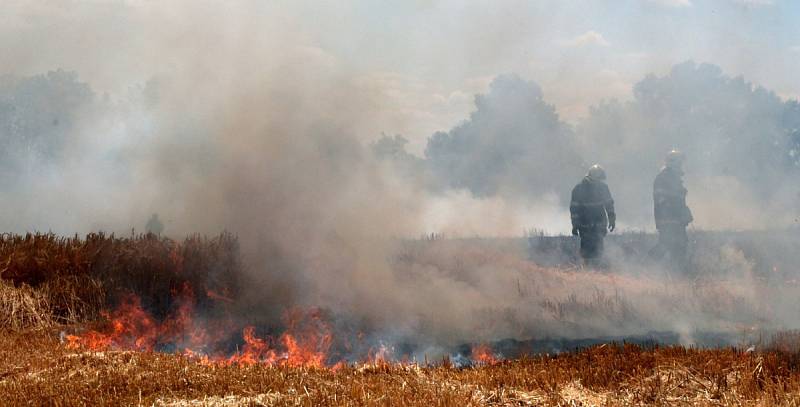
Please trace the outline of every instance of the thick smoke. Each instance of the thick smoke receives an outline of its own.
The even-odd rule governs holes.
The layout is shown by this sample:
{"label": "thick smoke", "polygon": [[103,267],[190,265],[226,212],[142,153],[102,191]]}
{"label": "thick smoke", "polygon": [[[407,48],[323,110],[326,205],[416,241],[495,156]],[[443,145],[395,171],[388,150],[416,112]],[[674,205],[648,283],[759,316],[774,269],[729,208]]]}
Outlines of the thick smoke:
{"label": "thick smoke", "polygon": [[669,74],[663,77],[649,76],[634,85],[632,101],[624,103],[612,101],[593,108],[590,116],[580,124],[578,132],[584,157],[605,164],[611,177],[611,184],[617,193],[620,211],[630,225],[646,225],[650,217],[651,197],[647,192],[666,151],[676,147],[688,155],[686,182],[690,191],[689,202],[697,214],[697,226],[708,229],[785,227],[793,225],[796,214],[798,162],[795,141],[799,117],[795,101],[784,101],[769,90],[756,86],[739,77],[729,77],[714,65],[686,62],[673,67]]}
{"label": "thick smoke", "polygon": [[475,197],[501,196],[507,199],[541,200],[544,195],[560,196],[562,207],[569,191],[589,165],[599,163],[608,169],[610,187],[617,198],[621,223],[629,227],[652,229],[652,180],[659,170],[667,152],[675,148],[684,151],[688,157],[686,181],[690,189],[690,205],[697,211],[698,227],[717,229],[785,227],[792,225],[797,211],[798,189],[794,181],[798,173],[797,135],[800,118],[797,101],[784,101],[773,93],[744,80],[724,75],[718,66],[689,62],[676,65],[665,77],[647,76],[634,86],[632,101],[607,101],[591,108],[589,116],[579,122],[574,131],[558,117],[553,107],[545,103],[540,88],[515,76],[499,76],[492,82],[488,94],[476,96],[476,109],[467,120],[447,133],[439,132],[429,138],[424,162],[415,164],[427,170],[444,188],[467,189]]}
{"label": "thick smoke", "polygon": [[[67,234],[103,230],[127,233],[133,227],[140,229],[150,213],[159,212],[169,236],[229,230],[239,235],[251,274],[246,319],[272,319],[289,305],[320,306],[365,325],[376,337],[429,339],[432,344],[452,344],[462,340],[636,333],[679,326],[731,329],[730,318],[743,315],[744,323],[762,318],[755,305],[765,296],[753,292],[747,261],[734,250],[724,253],[739,273],[734,283],[688,298],[686,281],[664,290],[665,280],[653,270],[643,274],[624,266],[620,277],[539,268],[525,260],[524,248],[485,241],[483,245],[435,243],[425,249],[402,239],[433,231],[453,235],[518,235],[529,226],[567,232],[566,195],[591,162],[605,164],[618,203],[620,223],[633,227],[649,227],[651,183],[663,154],[673,146],[687,151],[690,200],[701,226],[723,228],[785,225],[793,207],[800,107],[709,65],[680,64],[664,77],[647,77],[635,86],[632,101],[601,103],[576,127],[565,123],[537,85],[510,74],[496,77],[486,93],[476,96],[474,112],[455,128],[431,135],[423,158],[407,153],[403,137],[382,138],[370,145],[364,132],[389,104],[382,89],[361,87],[352,66],[317,47],[304,29],[280,13],[268,16],[271,26],[263,30],[265,14],[234,7],[225,15],[200,7],[178,17],[152,8],[141,19],[142,36],[120,36],[120,50],[101,40],[86,72],[8,75],[0,83],[0,139],[3,143],[2,228],[7,231],[50,230]],[[92,17],[98,24],[66,30],[63,20],[53,28],[81,38],[82,29],[104,31],[123,15],[110,9],[104,19],[77,7],[67,22]],[[136,63],[152,69],[152,78],[136,78],[139,85],[115,84],[111,70],[125,77]],[[74,61],[75,56],[56,46],[47,61]],[[38,69],[43,62],[18,49],[20,63]],[[107,95],[87,83],[132,87]],[[723,298],[736,304],[713,302]]]}
{"label": "thick smoke", "polygon": [[554,106],[547,104],[539,87],[516,76],[498,76],[491,84],[488,94],[475,96],[476,109],[467,120],[447,133],[441,132],[435,134],[429,139],[425,153],[433,174],[444,182],[446,187],[467,189],[480,198],[495,195],[514,196],[523,196],[531,200],[564,190],[564,180],[573,179],[581,174],[580,160],[572,144],[574,139],[568,126],[559,119]]}

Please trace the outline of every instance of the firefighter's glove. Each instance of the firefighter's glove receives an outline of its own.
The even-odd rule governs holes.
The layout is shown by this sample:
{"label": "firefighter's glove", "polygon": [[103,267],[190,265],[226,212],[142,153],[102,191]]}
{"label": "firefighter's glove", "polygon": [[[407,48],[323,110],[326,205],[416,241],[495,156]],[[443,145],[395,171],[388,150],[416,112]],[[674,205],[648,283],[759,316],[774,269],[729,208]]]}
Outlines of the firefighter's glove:
{"label": "firefighter's glove", "polygon": [[579,234],[578,228],[577,226],[573,226],[572,231],[573,232],[571,232],[573,236],[578,236]]}
{"label": "firefighter's glove", "polygon": [[610,221],[608,227],[609,232],[613,232],[615,229],[615,221]]}

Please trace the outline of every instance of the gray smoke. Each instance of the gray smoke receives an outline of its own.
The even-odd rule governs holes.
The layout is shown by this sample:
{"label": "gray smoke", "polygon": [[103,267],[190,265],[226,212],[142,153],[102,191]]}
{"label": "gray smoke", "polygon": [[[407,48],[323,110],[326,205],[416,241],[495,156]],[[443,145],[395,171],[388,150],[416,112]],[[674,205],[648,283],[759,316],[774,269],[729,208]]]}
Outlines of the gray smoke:
{"label": "gray smoke", "polygon": [[[559,118],[554,107],[546,103],[538,86],[512,75],[499,76],[492,83],[487,94],[475,96],[475,109],[468,119],[448,132],[438,132],[428,139],[424,160],[413,160],[401,144],[394,143],[392,154],[379,156],[400,165],[407,171],[411,166],[437,190],[462,189],[477,198],[498,197],[511,201],[540,202],[544,196],[558,196],[562,207],[570,189],[590,164],[599,163],[608,169],[610,187],[617,200],[621,224],[633,228],[652,229],[652,180],[659,170],[667,152],[674,148],[684,151],[688,157],[686,182],[690,188],[690,203],[697,213],[697,226],[708,229],[765,228],[782,228],[794,225],[797,211],[798,144],[800,116],[797,100],[783,100],[770,91],[752,84],[740,77],[726,76],[718,66],[688,62],[676,65],[665,77],[649,75],[634,86],[632,101],[609,100],[591,108],[589,116],[579,122],[573,129]],[[386,136],[379,143],[388,143]]]}
{"label": "gray smoke", "polygon": [[555,107],[545,102],[540,88],[534,83],[525,81],[515,75],[504,75],[494,79],[487,94],[475,96],[476,109],[466,121],[446,133],[438,132],[429,139],[425,153],[433,174],[441,180],[446,188],[466,188],[478,198],[500,194],[510,196],[521,196],[533,201],[545,194],[566,190],[564,180],[574,179],[581,174],[580,159],[573,145],[575,139],[568,125],[559,120]]}
{"label": "gray smoke", "polygon": [[611,177],[610,182],[618,198],[620,212],[629,226],[650,225],[652,199],[649,193],[653,175],[657,172],[666,152],[674,147],[688,154],[686,182],[690,191],[689,202],[697,214],[697,226],[705,228],[783,228],[793,225],[797,210],[798,189],[795,180],[798,174],[797,143],[798,116],[797,101],[784,101],[769,90],[753,85],[742,78],[726,76],[718,66],[687,62],[675,66],[665,77],[648,76],[634,86],[632,101],[623,103],[612,101],[593,108],[590,116],[579,125],[582,157],[605,164]]}

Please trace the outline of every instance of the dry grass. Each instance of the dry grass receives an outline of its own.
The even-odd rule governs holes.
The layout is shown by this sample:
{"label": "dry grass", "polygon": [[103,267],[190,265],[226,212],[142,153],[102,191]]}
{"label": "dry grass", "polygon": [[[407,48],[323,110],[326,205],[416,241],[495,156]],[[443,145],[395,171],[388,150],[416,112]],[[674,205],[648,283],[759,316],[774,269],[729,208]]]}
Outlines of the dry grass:
{"label": "dry grass", "polygon": [[15,287],[8,283],[0,280],[0,327],[8,329],[18,330],[26,328],[46,328],[51,327],[54,323],[50,310],[49,299],[46,294],[46,291],[34,289],[27,285],[23,285],[19,287]]}
{"label": "dry grass", "polygon": [[80,238],[76,237],[66,238],[50,234],[0,235],[0,311],[0,329],[46,328],[56,324],[67,324],[96,319],[103,308],[112,308],[128,293],[135,292],[149,308],[155,310],[169,310],[174,299],[172,294],[177,288],[191,287],[201,305],[210,302],[208,296],[216,293],[235,294],[242,271],[239,255],[237,238],[226,233],[211,239],[193,235],[181,242],[149,235],[141,235],[124,238],[99,233]]}
{"label": "dry grass", "polygon": [[[151,236],[119,238],[97,234],[81,239],[42,235],[0,236],[0,405],[152,405],[156,406],[239,405],[395,405],[399,406],[528,405],[736,405],[781,406],[800,405],[800,335],[791,332],[778,335],[764,351],[744,352],[733,349],[703,350],[674,347],[646,349],[631,345],[602,345],[578,352],[551,356],[544,355],[467,368],[456,368],[447,361],[430,366],[377,363],[332,369],[258,364],[251,366],[205,364],[178,354],[128,351],[85,352],[68,349],[60,339],[64,325],[95,319],[101,309],[116,304],[123,292],[134,291],[150,310],[170,312],[176,289],[189,286],[196,295],[194,304],[199,312],[218,295],[235,297],[241,271],[236,239],[226,234],[214,239],[192,237],[180,243]],[[637,305],[620,296],[606,294],[619,287],[653,296],[648,280],[541,268],[499,250],[458,250],[432,253],[415,249],[398,259],[398,267],[412,269],[420,263],[479,285],[484,265],[523,272],[531,277],[528,286],[515,279],[519,295],[556,320],[586,324],[585,319],[634,321]],[[575,292],[576,287],[586,287],[587,296],[556,296],[553,301],[539,293]],[[721,302],[710,310],[734,308],[735,303]],[[708,297],[729,298],[728,290]]]}
{"label": "dry grass", "polygon": [[97,317],[99,311],[105,304],[105,292],[99,282],[87,276],[58,276],[35,287],[23,283],[17,286],[0,279],[0,329],[14,330],[27,329],[45,329],[61,324],[70,324]]}
{"label": "dry grass", "polygon": [[603,345],[576,353],[525,358],[482,367],[458,369],[446,363],[427,367],[378,364],[345,367],[337,370],[275,366],[207,366],[178,355],[158,353],[116,352],[83,353],[68,350],[58,342],[57,335],[37,331],[30,333],[6,333],[0,336],[0,405],[142,405],[171,406],[216,405],[380,405],[409,406],[520,405],[734,405],[787,406],[800,404],[800,374],[797,355],[779,352],[749,353],[730,349],[700,350],[677,347],[646,349],[634,346]]}

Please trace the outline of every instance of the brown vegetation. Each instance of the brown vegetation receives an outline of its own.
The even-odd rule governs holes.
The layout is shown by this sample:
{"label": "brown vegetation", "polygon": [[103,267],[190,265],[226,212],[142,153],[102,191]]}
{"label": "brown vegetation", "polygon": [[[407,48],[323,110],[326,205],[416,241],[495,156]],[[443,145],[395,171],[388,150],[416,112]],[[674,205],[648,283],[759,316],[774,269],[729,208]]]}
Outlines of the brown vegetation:
{"label": "brown vegetation", "polygon": [[100,233],[88,235],[83,239],[77,237],[65,238],[50,234],[0,235],[0,308],[4,311],[0,320],[0,329],[45,328],[56,324],[73,323],[95,319],[104,308],[114,306],[129,293],[134,292],[153,310],[168,310],[175,288],[187,286],[194,290],[200,301],[208,300],[209,295],[230,295],[237,287],[237,278],[241,276],[241,268],[236,238],[228,233],[210,239],[198,236],[189,237],[182,242],[150,235],[138,235],[125,238]]}
{"label": "brown vegetation", "polygon": [[[632,345],[606,344],[571,353],[531,356],[498,362],[488,346],[473,348],[473,359],[483,362],[461,369],[445,359],[429,365],[389,363],[378,356],[363,364],[313,367],[306,363],[211,363],[196,354],[144,351],[134,351],[111,347],[91,352],[82,346],[70,347],[68,331],[75,331],[76,324],[96,319],[105,308],[121,303],[124,293],[134,291],[149,309],[175,314],[174,293],[188,290],[195,293],[191,305],[202,308],[204,302],[226,302],[235,297],[241,272],[236,239],[228,234],[212,239],[192,237],[180,243],[150,235],[120,238],[98,234],[82,239],[40,235],[0,236],[0,405],[154,405],[158,406],[239,405],[639,405],[800,405],[800,334],[790,331],[776,336],[770,346],[752,352],[733,349],[702,350],[680,347],[644,348]],[[573,296],[562,302],[546,302],[543,307],[563,319],[575,314],[624,314],[630,311],[628,302],[596,293],[588,302]],[[493,257],[471,251],[475,258],[452,267],[457,269],[485,262],[525,268],[501,253]],[[558,277],[550,280],[572,281],[574,273],[536,268],[537,275]],[[412,252],[404,262],[428,261],[433,265],[441,258]],[[594,275],[592,282],[613,277]],[[463,255],[440,257],[462,260]]]}
{"label": "brown vegetation", "polygon": [[101,352],[78,352],[69,350],[52,335],[41,331],[37,333],[17,333],[0,335],[0,405],[148,405],[171,406],[212,405],[392,405],[400,406],[527,405],[795,405],[800,402],[799,356],[778,351],[744,352],[731,349],[702,350],[673,347],[646,349],[631,345],[603,345],[575,353],[532,357],[469,368],[455,368],[446,361],[429,366],[378,363],[329,369],[272,365],[233,366],[205,365],[182,355],[146,352],[113,351]]}

